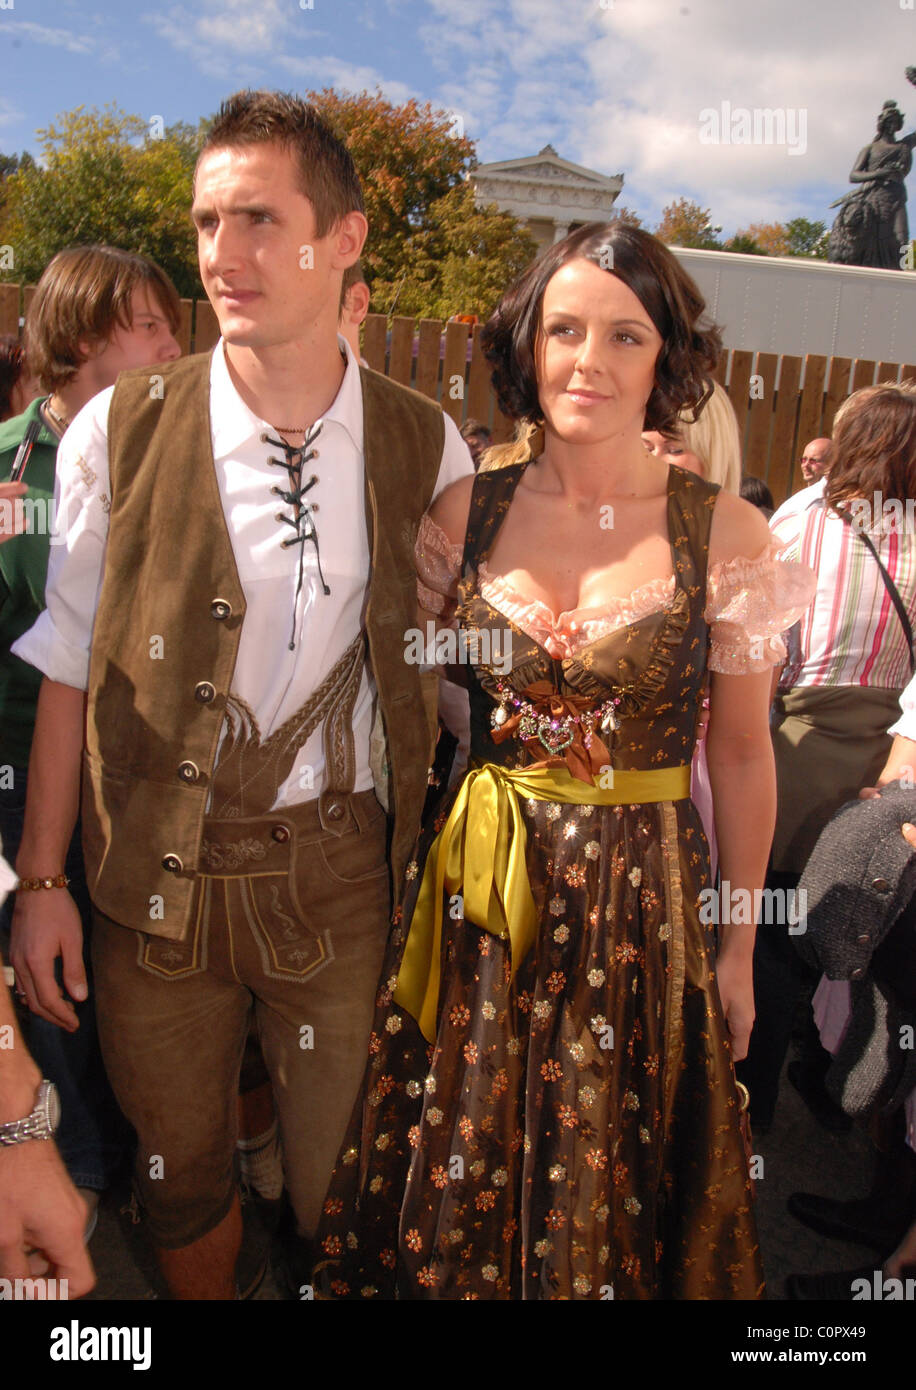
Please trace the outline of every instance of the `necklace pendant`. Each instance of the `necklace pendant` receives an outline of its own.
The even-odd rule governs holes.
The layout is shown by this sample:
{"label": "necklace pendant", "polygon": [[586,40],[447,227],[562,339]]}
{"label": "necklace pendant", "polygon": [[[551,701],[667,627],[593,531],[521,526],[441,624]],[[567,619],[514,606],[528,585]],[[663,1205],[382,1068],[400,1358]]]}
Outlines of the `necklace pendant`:
{"label": "necklace pendant", "polygon": [[620,726],[616,715],[612,708],[606,711],[601,720],[600,726],[602,733],[609,734],[617,731]]}
{"label": "necklace pendant", "polygon": [[506,723],[508,716],[507,710],[505,704],[500,704],[491,712],[491,727],[497,729],[501,727]]}

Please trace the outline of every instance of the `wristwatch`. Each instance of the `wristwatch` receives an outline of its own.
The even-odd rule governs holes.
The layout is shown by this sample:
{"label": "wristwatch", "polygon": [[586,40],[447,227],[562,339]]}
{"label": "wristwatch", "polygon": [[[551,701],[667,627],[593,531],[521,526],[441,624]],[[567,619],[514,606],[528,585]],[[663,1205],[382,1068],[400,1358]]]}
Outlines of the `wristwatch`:
{"label": "wristwatch", "polygon": [[61,1111],[59,1095],[54,1083],[46,1079],[40,1083],[36,1105],[31,1114],[21,1120],[0,1124],[0,1146],[10,1146],[30,1140],[51,1138],[59,1126]]}

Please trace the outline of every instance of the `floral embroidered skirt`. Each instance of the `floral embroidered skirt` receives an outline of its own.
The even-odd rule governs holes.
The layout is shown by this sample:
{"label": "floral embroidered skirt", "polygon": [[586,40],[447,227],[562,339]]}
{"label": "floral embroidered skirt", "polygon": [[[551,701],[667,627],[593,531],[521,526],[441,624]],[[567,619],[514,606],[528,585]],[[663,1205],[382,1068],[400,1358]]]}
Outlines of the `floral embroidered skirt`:
{"label": "floral embroidered skirt", "polygon": [[539,914],[538,940],[511,980],[507,942],[463,920],[459,894],[445,902],[438,1034],[432,1047],[391,996],[420,877],[416,868],[383,973],[365,1083],[326,1198],[315,1278],[318,1295],[341,1298],[532,1299],[749,1299],[762,1296],[763,1279],[726,1028],[715,982],[712,930],[699,922],[697,901],[708,880],[708,851],[696,810],[689,801],[620,807],[524,801],[529,878]]}

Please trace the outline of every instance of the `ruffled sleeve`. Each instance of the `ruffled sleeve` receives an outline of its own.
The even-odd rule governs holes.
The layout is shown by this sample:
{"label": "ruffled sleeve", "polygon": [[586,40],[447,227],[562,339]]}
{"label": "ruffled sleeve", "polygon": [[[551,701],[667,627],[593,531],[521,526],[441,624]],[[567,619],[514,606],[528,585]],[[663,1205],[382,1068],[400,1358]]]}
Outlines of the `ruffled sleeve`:
{"label": "ruffled sleeve", "polygon": [[709,568],[705,617],[710,627],[709,670],[732,675],[759,673],[785,661],[786,649],[782,634],[805,613],[815,595],[816,577],[808,565],[778,559],[782,547],[772,541],[755,559],[740,557]]}
{"label": "ruffled sleeve", "polygon": [[418,596],[421,606],[438,617],[451,618],[457,596],[457,586],[460,575],[463,553],[461,546],[451,544],[443,531],[424,512],[419,525],[415,550]]}

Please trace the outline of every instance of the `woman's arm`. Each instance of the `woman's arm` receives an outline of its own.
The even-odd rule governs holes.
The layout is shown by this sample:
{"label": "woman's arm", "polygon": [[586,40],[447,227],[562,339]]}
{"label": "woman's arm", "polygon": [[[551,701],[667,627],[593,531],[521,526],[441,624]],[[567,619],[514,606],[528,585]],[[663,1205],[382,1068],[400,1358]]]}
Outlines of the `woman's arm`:
{"label": "woman's arm", "polygon": [[[720,925],[717,976],[724,1011],[732,1037],[734,1060],[740,1060],[746,1055],[754,1016],[752,964],[755,929],[755,908],[763,885],[775,822],[776,788],[774,759],[768,724],[771,673],[767,672],[736,677],[713,672],[710,690],[710,718],[706,749],[713,800],[721,880],[718,921],[728,918],[727,925]],[[721,911],[727,894],[729,912]]]}

